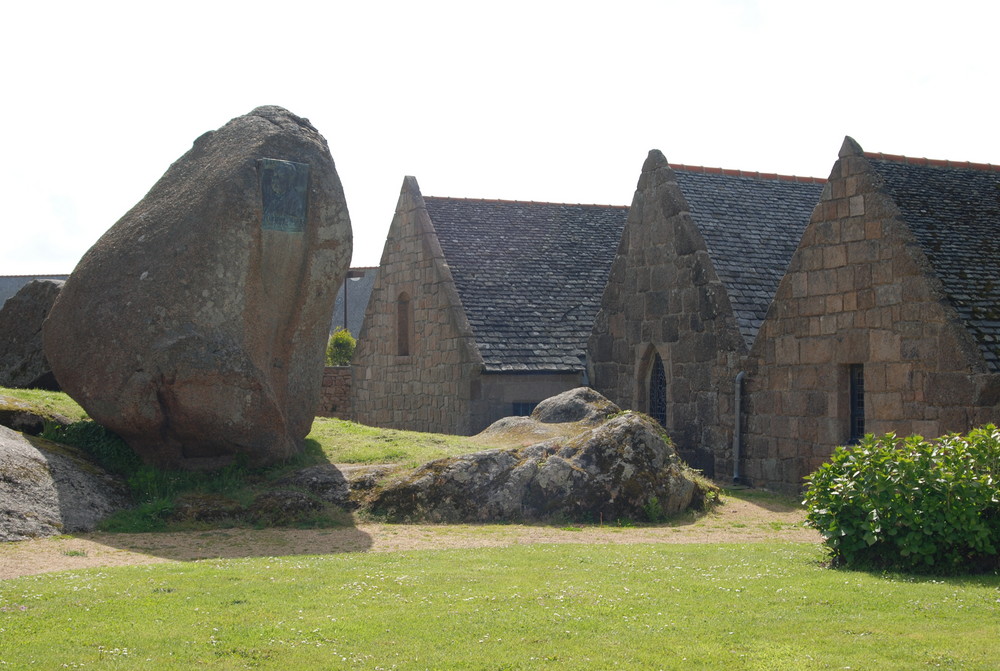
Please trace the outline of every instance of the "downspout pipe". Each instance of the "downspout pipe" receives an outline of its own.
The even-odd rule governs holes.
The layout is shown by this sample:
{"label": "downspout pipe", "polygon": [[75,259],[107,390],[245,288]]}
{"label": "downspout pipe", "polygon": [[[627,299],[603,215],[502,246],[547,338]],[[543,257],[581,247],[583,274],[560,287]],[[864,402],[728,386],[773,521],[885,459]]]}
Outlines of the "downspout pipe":
{"label": "downspout pipe", "polygon": [[746,374],[745,371],[740,371],[735,378],[734,387],[734,426],[732,452],[733,454],[733,484],[739,483],[740,473],[739,467],[740,461],[741,431],[742,403],[742,384]]}

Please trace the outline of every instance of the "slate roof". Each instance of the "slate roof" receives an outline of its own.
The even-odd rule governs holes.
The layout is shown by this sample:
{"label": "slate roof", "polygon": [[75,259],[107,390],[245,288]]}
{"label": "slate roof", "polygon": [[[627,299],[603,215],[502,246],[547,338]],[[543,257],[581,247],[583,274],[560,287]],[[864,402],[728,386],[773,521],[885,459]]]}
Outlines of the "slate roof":
{"label": "slate roof", "polygon": [[826,180],[672,165],[679,186],[689,206],[691,214],[704,239],[717,274],[727,289],[739,329],[749,348],[754,341],[779,284],[797,247],[814,208],[819,201]]}
{"label": "slate roof", "polygon": [[928,258],[951,303],[978,344],[990,371],[1000,373],[1000,168],[866,154],[902,213],[903,218]]}
{"label": "slate roof", "polygon": [[586,346],[627,216],[628,207],[427,197],[423,199],[449,266],[487,372],[579,372],[585,369]]}
{"label": "slate roof", "polygon": [[347,321],[346,328],[354,338],[358,339],[366,310],[374,285],[375,278],[378,269],[374,267],[360,267],[349,269],[360,276],[353,278],[346,278],[339,288],[335,300],[331,325],[331,331],[344,327],[345,315],[344,307],[345,285],[347,289]]}

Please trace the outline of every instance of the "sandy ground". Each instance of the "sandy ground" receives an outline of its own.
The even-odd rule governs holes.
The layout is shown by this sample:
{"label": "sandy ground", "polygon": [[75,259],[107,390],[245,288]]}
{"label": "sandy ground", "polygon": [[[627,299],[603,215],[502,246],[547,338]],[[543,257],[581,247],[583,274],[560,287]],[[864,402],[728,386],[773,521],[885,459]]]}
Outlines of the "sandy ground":
{"label": "sandy ground", "polygon": [[110,534],[98,533],[54,537],[0,544],[0,579],[49,572],[87,568],[192,561],[202,559],[323,554],[349,552],[393,552],[414,550],[505,546],[532,543],[686,543],[783,541],[820,542],[819,534],[802,526],[805,514],[801,509],[766,501],[756,502],[725,496],[723,503],[707,514],[661,526],[627,527],[612,526],[472,525],[397,525],[360,523],[353,527],[311,530],[285,529],[225,529],[177,533]]}

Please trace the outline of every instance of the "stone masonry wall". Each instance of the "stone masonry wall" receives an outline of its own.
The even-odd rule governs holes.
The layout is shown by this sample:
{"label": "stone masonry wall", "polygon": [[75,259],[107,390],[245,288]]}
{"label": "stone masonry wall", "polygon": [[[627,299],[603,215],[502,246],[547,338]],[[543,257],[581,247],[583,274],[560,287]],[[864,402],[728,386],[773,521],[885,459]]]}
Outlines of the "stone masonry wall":
{"label": "stone masonry wall", "polygon": [[321,397],[318,415],[324,417],[334,417],[346,420],[353,420],[351,377],[351,366],[337,366],[324,368],[321,392]]}
{"label": "stone masonry wall", "polygon": [[747,424],[745,474],[753,485],[791,492],[800,491],[804,478],[849,439],[849,365],[864,364],[865,433],[934,436],[965,430],[995,415],[1000,380],[977,371],[975,346],[944,300],[927,261],[862,155],[843,151],[792,261],[752,350],[747,385]]}
{"label": "stone masonry wall", "polygon": [[594,388],[622,407],[649,413],[648,385],[654,354],[659,353],[665,368],[667,404],[666,428],[684,459],[709,475],[730,471],[731,458],[733,382],[741,355],[746,355],[746,346],[739,334],[725,287],[716,275],[703,239],[691,217],[672,170],[660,152],[651,152],[642,171],[588,348]]}
{"label": "stone masonry wall", "polygon": [[[354,410],[356,422],[383,427],[458,434],[470,434],[470,403],[480,392],[479,378],[482,365],[454,286],[415,179],[407,177],[404,182],[364,321],[353,363]],[[403,354],[400,349],[399,300],[401,294],[409,299],[404,338],[409,346]]]}

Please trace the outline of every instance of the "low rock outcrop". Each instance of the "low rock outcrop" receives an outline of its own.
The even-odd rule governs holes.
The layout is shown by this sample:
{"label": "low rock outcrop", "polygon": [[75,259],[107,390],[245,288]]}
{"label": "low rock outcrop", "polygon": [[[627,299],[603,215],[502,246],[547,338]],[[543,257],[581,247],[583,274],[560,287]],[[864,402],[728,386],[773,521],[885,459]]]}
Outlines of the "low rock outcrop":
{"label": "low rock outcrop", "polygon": [[[420,520],[436,522],[481,522],[549,520],[608,521],[623,519],[655,521],[703,503],[706,490],[677,456],[662,429],[642,414],[623,412],[592,390],[574,390],[538,407],[531,420],[495,425],[486,431],[498,437],[505,426],[515,432],[515,442],[525,435],[528,422],[536,427],[528,433],[560,434],[554,425],[579,429],[571,439],[557,435],[527,447],[489,450],[431,462],[407,475],[384,485],[366,505],[374,513],[395,521]],[[545,423],[535,416],[563,421]]]}
{"label": "low rock outcrop", "polygon": [[190,151],[177,160],[139,203],[128,212],[87,252],[64,286],[44,325],[45,353],[62,388],[95,420],[120,436],[146,461],[161,468],[214,469],[234,463],[238,456],[251,466],[266,466],[299,453],[319,405],[325,347],[335,295],[351,258],[352,235],[344,194],[326,141],[308,121],[278,107],[260,107],[197,139]]}
{"label": "low rock outcrop", "polygon": [[275,482],[275,486],[292,488],[307,491],[322,502],[345,506],[349,504],[349,484],[343,473],[335,466],[331,464],[320,464],[299,470]]}
{"label": "low rock outcrop", "polygon": [[96,466],[75,449],[41,439],[29,437],[0,425],[0,541],[13,541],[72,532],[92,531],[100,520],[130,503],[126,488],[122,482]]}
{"label": "low rock outcrop", "polygon": [[623,411],[618,406],[589,387],[581,387],[558,394],[539,403],[529,417],[519,416],[501,418],[472,439],[478,442],[493,446],[526,447],[555,437],[567,438],[574,437],[586,429],[594,427]]}
{"label": "low rock outcrop", "polygon": [[0,426],[4,426],[14,430],[35,436],[39,435],[44,431],[46,423],[50,423],[65,426],[71,424],[72,420],[57,413],[51,413],[43,414],[31,405],[5,396],[0,396]]}
{"label": "low rock outcrop", "polygon": [[12,297],[7,300],[0,311],[0,386],[15,388],[34,388],[52,390],[60,389],[43,351],[42,326],[64,283],[60,280],[33,280],[24,286]]}
{"label": "low rock outcrop", "polygon": [[598,424],[621,412],[621,408],[593,389],[586,387],[579,387],[549,398],[539,403],[531,414],[531,419],[546,424],[580,422],[590,425]]}

